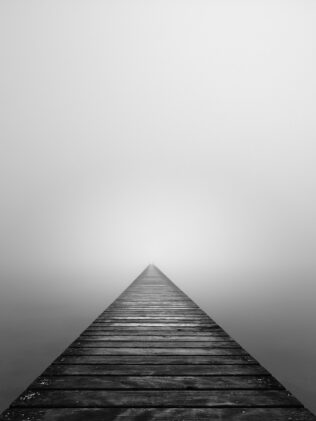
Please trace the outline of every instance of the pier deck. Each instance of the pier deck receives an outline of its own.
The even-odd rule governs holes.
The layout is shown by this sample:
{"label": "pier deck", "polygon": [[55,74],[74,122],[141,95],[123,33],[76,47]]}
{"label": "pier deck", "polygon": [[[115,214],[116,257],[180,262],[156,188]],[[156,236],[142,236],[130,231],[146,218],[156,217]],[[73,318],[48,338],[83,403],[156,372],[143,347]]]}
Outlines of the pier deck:
{"label": "pier deck", "polygon": [[83,421],[131,420],[140,421],[153,420],[188,421],[199,420],[266,421],[316,421],[315,417],[250,355],[187,296],[154,266],[149,266],[80,336],[29,387],[0,417],[3,421]]}

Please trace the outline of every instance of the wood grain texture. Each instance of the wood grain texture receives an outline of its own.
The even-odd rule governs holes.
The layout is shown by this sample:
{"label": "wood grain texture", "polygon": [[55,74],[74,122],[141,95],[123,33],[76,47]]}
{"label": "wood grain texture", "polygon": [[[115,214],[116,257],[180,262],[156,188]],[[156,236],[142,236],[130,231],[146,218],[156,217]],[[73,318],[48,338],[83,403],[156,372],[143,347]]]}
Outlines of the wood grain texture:
{"label": "wood grain texture", "polygon": [[259,365],[243,363],[239,360],[237,364],[191,365],[179,365],[159,364],[155,365],[135,364],[110,364],[106,365],[102,364],[67,364],[63,365],[55,364],[52,365],[42,374],[46,376],[69,375],[84,375],[88,376],[103,375],[107,375],[120,376],[125,375],[129,376],[133,375],[150,376],[161,375],[173,376],[187,376],[219,375],[223,376],[232,375],[268,375],[267,371]]}
{"label": "wood grain texture", "polygon": [[59,357],[22,393],[0,417],[1,421],[84,421],[127,420],[144,421],[148,420],[189,421],[197,420],[246,421],[316,421],[316,417],[308,411],[265,369],[188,297],[154,266],[149,266]]}
{"label": "wood grain texture", "polygon": [[171,390],[148,391],[144,390],[75,390],[29,390],[22,394],[15,402],[15,407],[82,407],[86,408],[91,407],[150,407],[154,406],[163,407],[171,407],[175,406],[186,407],[229,407],[233,406],[250,407],[256,406],[279,407],[299,407],[298,401],[286,391],[282,390],[234,390],[229,390],[214,391],[210,390],[206,391],[197,390],[193,391]]}
{"label": "wood grain texture", "polygon": [[229,389],[279,389],[283,387],[274,379],[270,376],[260,376],[256,375],[248,376],[239,375],[221,376],[124,376],[106,376],[97,375],[93,376],[52,376],[48,377],[42,376],[35,380],[31,387],[33,389],[52,389],[67,390],[72,389],[76,390],[81,389],[85,390],[104,389],[116,390],[125,389],[158,389],[160,390],[173,389],[179,390],[184,389],[208,390]]}
{"label": "wood grain texture", "polygon": [[255,363],[252,357],[248,357],[247,355],[232,355],[228,357],[227,355],[215,356],[199,356],[195,355],[191,356],[178,356],[162,355],[158,356],[144,355],[95,355],[71,356],[63,355],[56,359],[56,362],[60,364],[121,364],[119,365],[128,364],[135,364],[139,365],[148,364],[169,366],[183,364],[205,366],[220,364],[218,365],[233,364],[237,361],[243,361],[246,363]]}
{"label": "wood grain texture", "polygon": [[130,355],[153,356],[174,356],[172,355],[181,356],[196,355],[200,356],[204,355],[217,356],[244,355],[247,353],[241,348],[203,348],[152,348],[154,347],[146,348],[135,348],[137,347],[130,348],[122,347],[92,348],[81,346],[82,347],[68,348],[63,355],[78,355],[76,356],[85,355],[98,355],[102,356],[113,355],[126,356]]}
{"label": "wood grain texture", "polygon": [[82,334],[78,339],[78,342],[83,341],[89,342],[92,341],[111,342],[134,341],[141,342],[144,346],[148,343],[149,347],[151,342],[157,342],[171,343],[176,346],[180,342],[193,343],[193,344],[197,343],[208,344],[211,342],[236,342],[230,338],[218,336],[189,336],[181,335],[183,336],[175,335],[121,335],[86,335]]}
{"label": "wood grain texture", "polygon": [[13,408],[6,412],[3,419],[5,421],[111,421],[128,421],[132,420],[139,421],[209,421],[279,421],[315,421],[315,417],[310,413],[302,408],[258,408],[260,407],[234,408],[229,407],[223,408],[161,408],[154,407],[150,408],[45,408],[41,409],[37,408]]}
{"label": "wood grain texture", "polygon": [[[201,348],[212,349],[212,345],[207,341],[159,341],[127,341],[121,340],[117,341],[97,340],[90,340],[82,339],[74,342],[71,346],[71,348],[82,348],[80,347],[89,348],[114,348],[112,347],[121,348],[166,348],[184,348],[182,349],[191,348]],[[217,341],[214,343],[214,347],[219,348],[240,348],[240,346],[235,342],[231,340],[227,340],[225,341]]]}

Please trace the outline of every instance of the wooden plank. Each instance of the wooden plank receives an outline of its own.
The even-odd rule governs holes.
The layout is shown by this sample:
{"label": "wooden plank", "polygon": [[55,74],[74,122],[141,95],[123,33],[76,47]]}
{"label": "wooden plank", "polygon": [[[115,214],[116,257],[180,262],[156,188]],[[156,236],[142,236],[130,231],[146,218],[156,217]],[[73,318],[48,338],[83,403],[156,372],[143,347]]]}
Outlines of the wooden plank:
{"label": "wooden plank", "polygon": [[133,327],[135,326],[128,327],[130,326],[125,326],[120,328],[111,326],[107,327],[103,326],[92,326],[87,329],[87,331],[110,331],[119,332],[124,331],[129,332],[133,331],[134,332],[153,332],[162,331],[171,333],[179,331],[184,332],[189,332],[194,333],[205,332],[222,331],[216,326],[201,326],[193,328],[194,327],[183,327],[185,326],[178,327],[158,326],[160,327],[141,326]]}
{"label": "wooden plank", "polygon": [[108,342],[123,341],[138,341],[144,343],[150,344],[152,342],[169,342],[175,344],[175,347],[179,342],[194,343],[192,344],[199,343],[222,342],[235,342],[234,340],[228,337],[224,336],[195,336],[191,335],[191,336],[180,335],[176,336],[166,335],[114,335],[86,335],[82,334],[77,340],[86,342],[95,341],[104,341]]}
{"label": "wooden plank", "polygon": [[148,314],[151,310],[159,310],[163,309],[166,311],[178,310],[182,310],[184,312],[194,309],[194,307],[186,306],[166,306],[157,304],[156,306],[151,306],[137,305],[136,302],[134,306],[130,304],[123,305],[123,304],[115,308],[117,309],[130,310],[130,309],[141,310],[146,310]]}
{"label": "wooden plank", "polygon": [[145,313],[133,311],[128,310],[128,311],[118,313],[114,312],[110,313],[106,315],[101,315],[95,320],[102,320],[106,321],[112,318],[116,319],[133,318],[140,318],[144,320],[148,319],[163,318],[168,320],[171,319],[185,319],[189,318],[202,319],[209,321],[214,321],[205,315],[197,313],[187,312],[186,311],[174,313],[170,311],[161,312],[163,311],[155,312],[152,314],[150,313],[145,316]]}
{"label": "wooden plank", "polygon": [[158,355],[160,356],[154,355],[85,355],[75,356],[62,354],[63,355],[56,359],[56,362],[62,364],[162,364],[166,365],[179,364],[194,364],[198,365],[219,364],[229,364],[233,361],[238,360],[246,361],[248,363],[257,363],[251,356],[245,355],[229,355],[231,356],[223,355],[212,356],[198,355]]}
{"label": "wooden plank", "polygon": [[191,322],[186,323],[176,322],[178,323],[172,322],[155,322],[155,323],[147,321],[139,322],[123,321],[119,322],[114,322],[108,321],[110,322],[95,322],[90,325],[90,328],[96,328],[94,327],[103,328],[115,327],[117,328],[126,327],[131,328],[129,327],[143,328],[141,327],[151,328],[156,327],[169,328],[173,327],[177,328],[186,327],[195,328],[207,326],[205,327],[219,327],[215,323]]}
{"label": "wooden plank", "polygon": [[153,341],[107,341],[98,340],[94,341],[85,339],[81,339],[72,343],[71,347],[74,348],[82,347],[87,348],[105,348],[109,347],[126,348],[124,347],[133,348],[185,348],[208,348],[212,349],[214,346],[217,348],[241,348],[238,344],[232,341],[217,341],[215,345],[213,342],[205,341],[199,341],[197,346],[196,341]]}
{"label": "wooden plank", "polygon": [[47,376],[56,375],[119,375],[164,376],[162,375],[190,376],[217,375],[221,376],[232,375],[268,375],[268,373],[262,366],[255,364],[249,364],[241,359],[237,359],[224,364],[204,365],[176,364],[150,364],[88,364],[53,364],[42,374]]}
{"label": "wooden plank", "polygon": [[[113,337],[118,335],[123,336],[135,336],[133,337],[142,336],[140,337],[147,336],[162,336],[168,338],[180,338],[187,337],[189,336],[193,338],[194,332],[189,332],[177,331],[179,330],[173,332],[167,331],[156,330],[152,332],[140,332],[139,330],[135,330],[123,331],[120,328],[119,332],[115,331],[103,331],[105,330],[89,331],[88,329],[82,333],[79,337],[85,337],[98,335],[99,336]],[[196,338],[230,338],[225,332],[219,331],[210,331],[208,332],[195,332]]]}
{"label": "wooden plank", "polygon": [[154,317],[145,319],[145,318],[126,317],[117,318],[98,319],[92,323],[95,324],[117,324],[118,326],[122,323],[126,324],[127,323],[132,323],[137,325],[146,324],[151,324],[155,325],[156,323],[163,324],[171,324],[169,323],[176,324],[192,324],[194,325],[199,324],[216,325],[216,323],[201,317],[195,317],[194,319],[190,318],[181,317],[168,317],[170,318]]}
{"label": "wooden plank", "polygon": [[133,420],[146,421],[190,421],[195,420],[202,421],[223,421],[223,420],[236,421],[315,421],[315,417],[309,412],[302,408],[270,408],[246,407],[234,408],[230,407],[222,408],[160,408],[154,407],[152,408],[14,408],[7,411],[3,421],[37,421],[41,420],[48,421],[118,421],[129,421]]}
{"label": "wooden plank", "polygon": [[[152,306],[146,305],[148,306],[137,306],[136,302],[134,306],[128,305],[130,306],[122,306],[109,308],[108,310],[98,315],[98,317],[106,317],[109,315],[120,315],[120,314],[124,315],[130,313],[133,315],[137,314],[142,315],[148,316],[153,315],[183,315],[181,316],[188,315],[201,315],[208,316],[204,311],[197,307],[178,307],[180,306],[175,307],[167,306],[167,308],[161,305]],[[152,312],[148,313],[149,308]]]}
{"label": "wooden plank", "polygon": [[147,316],[137,316],[134,315],[130,316],[116,316],[100,317],[95,320],[99,322],[102,321],[119,321],[123,320],[125,321],[129,320],[134,322],[145,321],[154,322],[158,320],[159,321],[180,321],[205,320],[209,321],[209,319],[205,316],[179,316],[181,315],[173,316],[153,316],[155,315]]}
{"label": "wooden plank", "polygon": [[120,308],[107,310],[99,315],[105,317],[112,314],[115,315],[120,315],[129,314],[134,315],[136,314],[148,316],[151,315],[185,315],[207,315],[207,314],[199,308],[189,309],[185,311],[181,309],[176,309],[170,310],[172,309],[165,310],[160,307],[155,309],[151,309],[149,314],[147,310],[143,310],[139,308],[130,309],[126,309]]}
{"label": "wooden plank", "polygon": [[116,334],[124,335],[122,334],[131,335],[149,335],[162,336],[160,335],[169,336],[176,336],[174,335],[183,336],[191,336],[195,334],[198,337],[204,336],[206,337],[215,336],[228,337],[227,333],[223,332],[224,331],[218,329],[200,330],[185,329],[181,328],[177,329],[155,329],[157,328],[150,329],[146,328],[140,329],[111,329],[87,328],[81,335],[97,334],[104,335],[118,335]]}
{"label": "wooden plank", "polygon": [[86,376],[55,376],[51,377],[45,376],[40,377],[30,386],[29,390],[42,389],[65,389],[67,390],[72,389],[76,390],[81,389],[85,390],[98,389],[107,389],[111,390],[118,389],[157,389],[161,390],[172,389],[207,390],[230,389],[282,389],[282,386],[274,379],[270,376],[240,376],[236,375],[232,376],[106,376],[94,375]]}
{"label": "wooden plank", "polygon": [[68,356],[75,355],[79,356],[83,355],[100,356],[116,355],[119,356],[128,356],[132,355],[141,356],[194,356],[196,355],[201,356],[203,355],[208,356],[220,356],[243,355],[247,355],[246,351],[241,348],[195,348],[152,348],[154,347],[146,348],[109,348],[88,348],[83,347],[79,348],[68,348],[63,354],[63,356]]}
{"label": "wooden plank", "polygon": [[159,305],[164,306],[171,306],[190,307],[194,308],[198,307],[193,301],[189,300],[184,297],[176,296],[170,297],[170,299],[165,296],[158,296],[159,292],[155,292],[155,294],[151,296],[145,297],[139,295],[135,298],[127,296],[122,299],[118,298],[109,308],[117,307],[123,304],[129,305],[127,304],[135,305],[139,302],[141,306],[142,304],[151,306],[155,306]]}
{"label": "wooden plank", "polygon": [[221,390],[220,392],[211,390],[205,391],[200,390],[190,391],[176,391],[170,390],[166,391],[162,390],[157,391],[151,390],[145,391],[141,390],[135,391],[127,390],[119,391],[109,390],[105,391],[101,390],[65,390],[61,391],[57,390],[44,390],[30,391],[25,392],[14,402],[13,407],[86,407],[150,407],[154,406],[163,407],[172,407],[176,406],[185,407],[197,406],[210,407],[222,407],[220,406],[243,407],[263,406],[272,407],[301,407],[300,403],[291,395],[287,392],[282,390]]}

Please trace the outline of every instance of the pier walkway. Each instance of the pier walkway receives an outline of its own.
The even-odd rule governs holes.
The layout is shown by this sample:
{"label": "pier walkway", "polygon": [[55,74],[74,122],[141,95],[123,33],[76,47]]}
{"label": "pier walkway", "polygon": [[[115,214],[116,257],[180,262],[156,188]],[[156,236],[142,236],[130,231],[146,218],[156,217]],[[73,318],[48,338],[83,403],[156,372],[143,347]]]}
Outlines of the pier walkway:
{"label": "pier walkway", "polygon": [[173,283],[154,266],[149,266],[61,355],[29,387],[0,417],[4,421],[95,421],[126,420],[145,421],[149,420],[192,421],[196,420],[267,421],[316,421],[316,417],[302,407],[301,403],[293,396],[234,340]]}

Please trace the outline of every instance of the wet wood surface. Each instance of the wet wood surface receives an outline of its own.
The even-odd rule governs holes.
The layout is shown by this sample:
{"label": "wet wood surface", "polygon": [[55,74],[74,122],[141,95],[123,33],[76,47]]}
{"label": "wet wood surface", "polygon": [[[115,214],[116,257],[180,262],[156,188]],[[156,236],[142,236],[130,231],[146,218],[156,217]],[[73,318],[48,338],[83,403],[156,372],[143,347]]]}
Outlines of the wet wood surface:
{"label": "wet wood surface", "polygon": [[245,350],[154,266],[150,266],[49,366],[12,404],[2,415],[0,419],[8,421],[51,421],[162,420],[185,420],[286,421],[316,421],[316,418]]}

